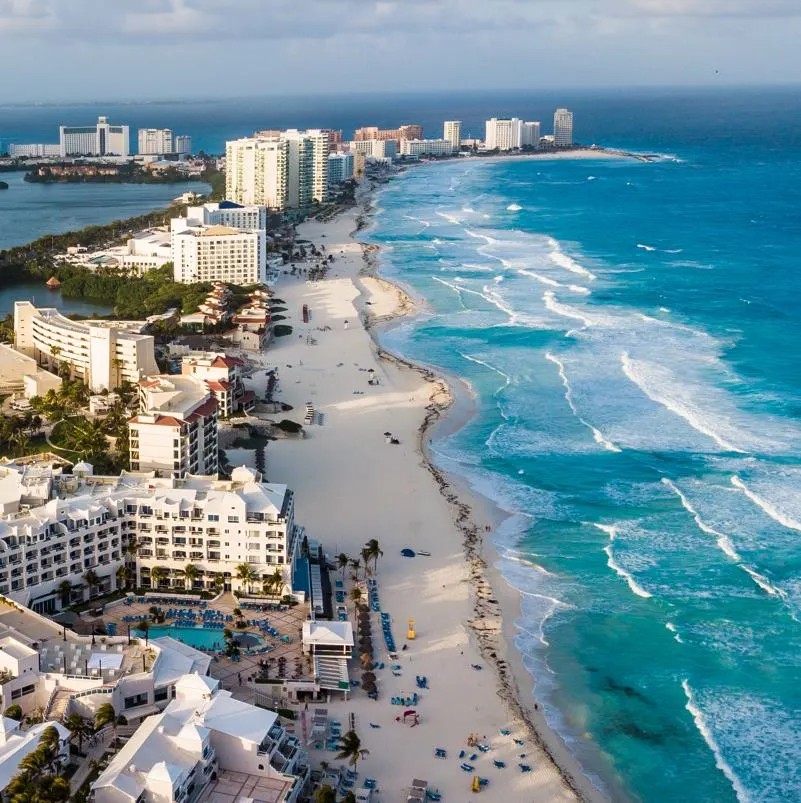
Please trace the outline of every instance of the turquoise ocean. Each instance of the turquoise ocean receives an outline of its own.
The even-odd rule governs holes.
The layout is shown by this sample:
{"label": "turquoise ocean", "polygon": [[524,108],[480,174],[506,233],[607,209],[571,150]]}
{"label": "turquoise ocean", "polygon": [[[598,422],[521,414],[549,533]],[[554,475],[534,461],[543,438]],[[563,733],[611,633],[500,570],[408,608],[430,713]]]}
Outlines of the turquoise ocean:
{"label": "turquoise ocean", "polygon": [[614,799],[655,803],[801,800],[801,370],[799,364],[801,281],[801,146],[786,110],[763,122],[720,109],[697,125],[630,126],[621,146],[659,155],[652,161],[463,160],[411,169],[380,190],[367,240],[381,246],[382,273],[425,301],[421,315],[384,335],[390,349],[465,379],[475,394],[476,418],[459,432],[432,444],[437,461],[511,514],[493,537],[501,556],[498,569],[522,597],[515,642],[532,674],[531,689],[591,779]]}

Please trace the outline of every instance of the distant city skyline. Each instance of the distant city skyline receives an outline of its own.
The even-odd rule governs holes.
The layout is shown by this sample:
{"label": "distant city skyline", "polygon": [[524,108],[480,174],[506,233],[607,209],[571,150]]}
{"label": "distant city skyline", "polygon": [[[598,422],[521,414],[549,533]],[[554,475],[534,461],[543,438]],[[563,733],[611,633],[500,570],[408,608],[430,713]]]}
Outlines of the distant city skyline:
{"label": "distant city skyline", "polygon": [[[230,69],[237,65],[236,95],[244,97],[285,94],[312,95],[330,91],[355,92],[486,89],[534,89],[552,87],[687,86],[801,83],[801,57],[796,46],[801,30],[801,5],[795,0],[527,0],[384,0],[225,0],[144,0],[137,4],[87,0],[0,0],[0,63],[6,76],[18,76],[0,89],[0,103],[78,101],[106,98],[152,100],[225,96],[231,92]],[[182,82],[180,76],[199,61],[207,68],[191,74],[196,80]],[[371,53],[377,54],[369,69],[364,69]]]}

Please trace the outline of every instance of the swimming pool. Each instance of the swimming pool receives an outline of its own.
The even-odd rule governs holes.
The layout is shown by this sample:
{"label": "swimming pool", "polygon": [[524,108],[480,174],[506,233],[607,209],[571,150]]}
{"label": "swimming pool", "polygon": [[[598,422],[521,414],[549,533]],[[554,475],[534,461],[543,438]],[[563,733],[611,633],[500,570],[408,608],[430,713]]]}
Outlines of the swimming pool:
{"label": "swimming pool", "polygon": [[[163,625],[159,626],[150,626],[147,638],[152,639],[164,636],[168,636],[199,649],[210,650],[216,649],[221,650],[224,646],[224,638],[222,630],[186,627],[180,627],[172,625]],[[239,633],[234,631],[234,639],[240,648],[251,648],[263,644],[263,639],[254,633]],[[134,629],[133,633],[138,638],[144,638],[144,632]]]}

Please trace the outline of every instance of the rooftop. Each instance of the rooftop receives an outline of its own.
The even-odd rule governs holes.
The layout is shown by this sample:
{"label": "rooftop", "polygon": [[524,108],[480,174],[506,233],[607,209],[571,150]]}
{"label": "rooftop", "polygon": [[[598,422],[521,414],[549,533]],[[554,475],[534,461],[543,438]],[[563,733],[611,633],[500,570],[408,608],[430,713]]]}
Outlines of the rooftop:
{"label": "rooftop", "polygon": [[344,646],[354,646],[353,628],[351,622],[329,621],[305,621],[303,625],[303,632],[302,636],[304,644],[314,644]]}

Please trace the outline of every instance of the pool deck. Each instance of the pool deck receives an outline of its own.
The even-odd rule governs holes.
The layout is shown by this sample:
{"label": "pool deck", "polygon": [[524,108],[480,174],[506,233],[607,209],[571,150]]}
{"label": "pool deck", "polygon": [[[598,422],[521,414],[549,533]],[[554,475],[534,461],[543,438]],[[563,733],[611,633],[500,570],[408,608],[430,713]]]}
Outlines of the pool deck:
{"label": "pool deck", "polygon": [[[310,611],[308,604],[302,604],[280,611],[276,610],[260,611],[242,608],[243,618],[260,622],[267,620],[279,633],[279,637],[275,638],[261,631],[258,627],[236,628],[233,622],[226,623],[226,627],[236,634],[249,633],[257,635],[274,648],[267,654],[246,655],[244,649],[238,662],[220,655],[215,656],[211,665],[210,674],[221,681],[224,688],[231,690],[237,698],[251,703],[255,700],[257,687],[254,681],[261,671],[260,661],[266,661],[270,669],[270,677],[278,677],[278,658],[285,658],[287,669],[286,678],[292,680],[297,666],[301,667],[302,676],[308,677],[307,667],[302,657],[301,640],[303,622],[308,618]],[[137,624],[123,621],[123,617],[150,618],[149,608],[155,605],[163,609],[187,607],[200,610],[199,605],[186,606],[179,598],[170,603],[148,601],[144,603],[136,601],[129,605],[118,605],[103,614],[104,623],[117,623],[117,635],[125,635],[129,626],[133,632]],[[235,608],[240,607],[240,602],[232,593],[227,593],[214,600],[207,601],[209,609],[232,615]],[[157,626],[174,624],[175,620],[167,619]],[[224,632],[220,629],[211,631],[218,634],[222,642]],[[281,642],[280,636],[287,636],[291,639],[290,643]],[[168,598],[170,594],[164,593],[164,599]]]}

